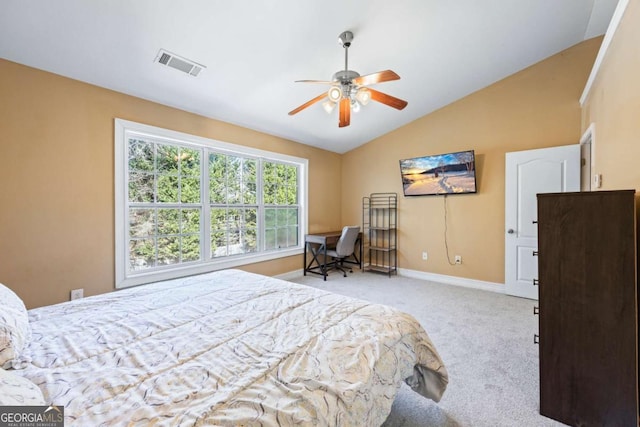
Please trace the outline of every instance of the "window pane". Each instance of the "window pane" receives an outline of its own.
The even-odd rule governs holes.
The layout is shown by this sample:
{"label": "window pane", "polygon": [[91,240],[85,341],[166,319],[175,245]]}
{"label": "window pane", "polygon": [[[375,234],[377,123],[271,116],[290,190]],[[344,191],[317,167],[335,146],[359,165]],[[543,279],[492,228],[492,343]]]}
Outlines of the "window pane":
{"label": "window pane", "polygon": [[277,214],[277,223],[278,227],[281,227],[287,225],[287,209],[278,209],[276,210]]}
{"label": "window pane", "polygon": [[226,194],[225,183],[211,180],[210,183],[210,203],[214,203],[219,204],[226,203]]}
{"label": "window pane", "polygon": [[227,246],[226,231],[212,231],[211,247],[212,255],[211,253],[212,258],[224,256],[227,256]]}
{"label": "window pane", "polygon": [[181,148],[180,151],[180,172],[182,176],[194,176],[199,178],[201,174],[200,171],[200,151],[195,149]]}
{"label": "window pane", "polygon": [[270,208],[266,208],[265,211],[265,227],[270,228],[275,228],[276,226],[276,209]]}
{"label": "window pane", "polygon": [[131,208],[129,211],[130,233],[130,237],[143,237],[154,236],[156,232],[154,209],[145,209]]}
{"label": "window pane", "polygon": [[297,192],[297,188],[298,187],[289,185],[288,187],[287,185],[287,197],[286,204],[290,205],[294,205],[298,203]]}
{"label": "window pane", "polygon": [[287,214],[287,224],[290,225],[298,224],[298,209],[296,208],[288,208],[287,210],[286,208]]}
{"label": "window pane", "polygon": [[242,160],[240,157],[232,156],[227,156],[227,175],[229,180],[234,181],[240,181],[242,176]]}
{"label": "window pane", "polygon": [[257,168],[256,161],[252,159],[245,159],[243,166],[243,176],[244,182],[253,183],[257,182]]}
{"label": "window pane", "polygon": [[241,210],[239,209],[229,209],[227,212],[227,220],[228,228],[231,229],[236,229],[240,228],[242,223],[242,219]]}
{"label": "window pane", "polygon": [[158,190],[157,201],[161,203],[178,203],[178,176],[159,175],[158,178]]}
{"label": "window pane", "polygon": [[209,171],[210,179],[222,182],[226,181],[226,156],[222,154],[210,153],[209,156]]}
{"label": "window pane", "polygon": [[276,190],[277,194],[276,199],[276,204],[281,205],[286,205],[287,203],[287,186],[283,185],[278,185],[278,186]]}
{"label": "window pane", "polygon": [[158,235],[171,235],[180,233],[179,213],[179,209],[158,209]]}
{"label": "window pane", "polygon": [[242,232],[244,252],[246,253],[253,252],[257,252],[257,230],[253,228],[247,229]]}
{"label": "window pane", "polygon": [[182,220],[181,227],[182,225],[181,233],[198,233],[200,229],[200,209],[182,209]]}
{"label": "window pane", "polygon": [[169,145],[157,144],[157,169],[159,173],[163,174],[167,174],[178,175],[179,147]]}
{"label": "window pane", "polygon": [[277,182],[278,184],[282,184],[286,183],[286,178],[287,166],[282,164],[277,164],[276,167]]}
{"label": "window pane", "polygon": [[296,226],[291,226],[287,228],[288,232],[288,236],[287,245],[289,247],[296,246],[298,243],[298,227]]}
{"label": "window pane", "polygon": [[181,242],[181,253],[183,262],[190,261],[197,261],[201,259],[200,252],[200,239],[199,235],[189,235],[187,236],[183,236]]}
{"label": "window pane", "polygon": [[172,237],[164,237],[158,238],[158,252],[157,261],[158,265],[167,265],[176,264],[179,262],[180,258],[179,237],[174,236]]}
{"label": "window pane", "polygon": [[239,178],[229,178],[227,186],[227,204],[238,204],[242,202],[241,182]]}
{"label": "window pane", "polygon": [[198,177],[196,178],[181,178],[181,203],[200,203],[200,178]]}
{"label": "window pane", "polygon": [[211,211],[211,230],[222,230],[226,229],[226,209],[212,208]]}
{"label": "window pane", "polygon": [[267,250],[271,250],[276,248],[276,230],[274,229],[269,229],[265,230],[265,249]]}
{"label": "window pane", "polygon": [[265,204],[272,205],[276,204],[277,197],[276,196],[277,186],[274,184],[268,184],[264,185],[264,190],[263,194],[264,202]]}
{"label": "window pane", "polygon": [[243,252],[242,247],[240,243],[240,230],[229,230],[228,237],[229,255],[239,254]]}
{"label": "window pane", "polygon": [[280,248],[286,248],[287,246],[288,239],[287,234],[287,228],[280,228],[276,230],[277,234],[277,247]]}
{"label": "window pane", "polygon": [[257,226],[257,209],[253,208],[254,209],[246,209],[244,213],[245,217],[244,218],[244,226],[248,228],[256,228]]}
{"label": "window pane", "polygon": [[275,183],[276,181],[276,171],[275,164],[270,162],[264,162],[263,165],[263,180],[267,183]]}
{"label": "window pane", "polygon": [[129,191],[128,200],[131,202],[139,202],[150,203],[154,202],[154,174],[133,172],[129,174]]}
{"label": "window pane", "polygon": [[141,140],[129,139],[129,171],[139,171],[154,172],[154,163],[153,144]]}
{"label": "window pane", "polygon": [[130,265],[130,270],[135,271],[144,270],[155,266],[155,243],[154,239],[138,239],[129,241]]}
{"label": "window pane", "polygon": [[256,204],[257,202],[257,187],[255,183],[246,183],[245,186],[243,194],[244,200],[243,200],[245,204]]}
{"label": "window pane", "polygon": [[296,166],[288,165],[287,167],[286,165],[286,170],[287,184],[291,186],[297,186],[297,168]]}

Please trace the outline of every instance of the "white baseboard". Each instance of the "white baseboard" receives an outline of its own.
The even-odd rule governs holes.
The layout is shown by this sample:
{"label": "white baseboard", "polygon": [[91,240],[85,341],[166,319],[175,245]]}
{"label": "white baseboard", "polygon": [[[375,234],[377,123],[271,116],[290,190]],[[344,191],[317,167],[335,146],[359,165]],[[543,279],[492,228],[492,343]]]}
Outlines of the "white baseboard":
{"label": "white baseboard", "polygon": [[452,285],[466,287],[504,294],[505,290],[505,286],[503,284],[472,279],[426,272],[402,268],[398,268],[398,274],[406,277]]}
{"label": "white baseboard", "polygon": [[[459,286],[487,291],[504,294],[505,290],[504,284],[483,281],[472,279],[426,272],[402,268],[398,268],[398,275],[410,278],[435,282],[445,284]],[[293,271],[288,272],[274,276],[276,278],[283,280],[288,280],[302,277],[302,271],[298,269]]]}

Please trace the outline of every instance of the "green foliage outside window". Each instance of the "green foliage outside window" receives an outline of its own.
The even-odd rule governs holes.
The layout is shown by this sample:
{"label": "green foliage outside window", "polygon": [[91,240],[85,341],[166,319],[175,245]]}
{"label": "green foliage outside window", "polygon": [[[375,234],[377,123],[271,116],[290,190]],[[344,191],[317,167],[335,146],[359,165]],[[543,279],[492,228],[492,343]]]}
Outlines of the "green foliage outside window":
{"label": "green foliage outside window", "polygon": [[[297,246],[299,226],[298,197],[298,168],[293,165],[251,158],[135,139],[129,140],[129,173],[128,177],[130,270],[141,270],[203,259],[201,237],[201,228],[204,223],[201,195],[202,184],[201,157],[204,153],[204,167],[208,168],[209,178],[207,200],[210,210],[210,230],[211,258],[222,257],[259,251],[259,222],[264,226],[264,249],[269,250]],[[260,208],[258,193],[259,172],[262,173],[263,190],[261,196],[264,208]],[[261,222],[257,219],[260,211],[264,216]]]}

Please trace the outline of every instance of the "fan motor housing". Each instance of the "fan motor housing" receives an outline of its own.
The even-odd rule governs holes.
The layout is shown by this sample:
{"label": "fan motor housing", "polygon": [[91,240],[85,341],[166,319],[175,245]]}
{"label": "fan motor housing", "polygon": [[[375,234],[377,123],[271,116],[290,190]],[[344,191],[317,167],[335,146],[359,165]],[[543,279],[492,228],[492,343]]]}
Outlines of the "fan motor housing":
{"label": "fan motor housing", "polygon": [[339,71],[334,74],[333,76],[333,80],[339,82],[343,84],[351,83],[351,81],[355,78],[360,76],[360,74],[354,71],[350,70],[342,70],[344,71]]}

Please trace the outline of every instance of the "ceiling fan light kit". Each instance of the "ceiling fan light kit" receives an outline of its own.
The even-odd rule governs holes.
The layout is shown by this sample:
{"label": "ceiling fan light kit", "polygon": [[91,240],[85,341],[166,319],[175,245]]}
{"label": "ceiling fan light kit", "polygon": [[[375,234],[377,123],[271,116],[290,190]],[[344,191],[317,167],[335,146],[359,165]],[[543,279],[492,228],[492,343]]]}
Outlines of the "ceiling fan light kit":
{"label": "ceiling fan light kit", "polygon": [[324,100],[322,106],[327,113],[331,113],[339,102],[339,127],[350,126],[350,111],[359,112],[362,106],[366,106],[371,99],[399,110],[406,108],[407,102],[403,100],[367,87],[367,86],[388,81],[399,80],[401,76],[390,70],[382,71],[362,76],[358,73],[348,69],[348,50],[353,39],[353,32],[345,31],[339,35],[338,39],[345,50],[345,69],[334,73],[331,81],[307,80],[300,80],[296,82],[328,84],[332,87],[326,92],[310,100],[288,113],[289,115],[293,115],[314,104]]}

